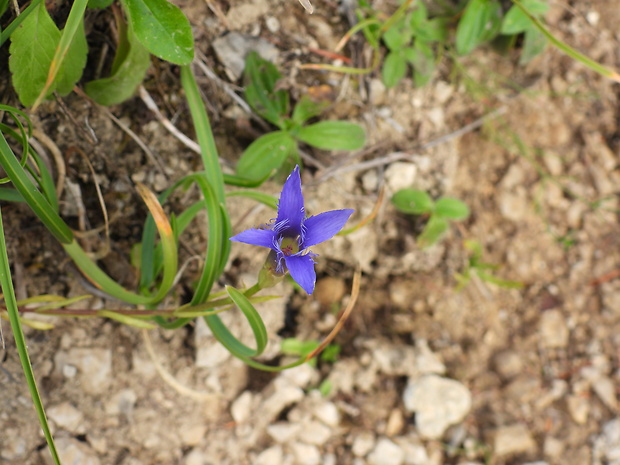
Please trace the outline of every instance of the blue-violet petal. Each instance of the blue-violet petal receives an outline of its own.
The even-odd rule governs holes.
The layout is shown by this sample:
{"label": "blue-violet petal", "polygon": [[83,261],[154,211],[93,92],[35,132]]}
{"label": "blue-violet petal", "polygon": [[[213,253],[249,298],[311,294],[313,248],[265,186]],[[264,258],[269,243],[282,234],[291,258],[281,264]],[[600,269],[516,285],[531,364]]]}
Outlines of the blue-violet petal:
{"label": "blue-violet petal", "polygon": [[259,246],[271,248],[275,250],[274,240],[276,234],[273,230],[267,229],[248,229],[230,238],[230,240],[244,243]]}
{"label": "blue-violet petal", "polygon": [[300,235],[302,231],[302,224],[305,218],[304,201],[301,186],[301,181],[300,177],[299,166],[297,166],[289,176],[286,181],[283,187],[278,204],[278,213],[276,223],[279,224],[283,221],[287,220],[285,231],[282,232],[288,236]]}
{"label": "blue-violet petal", "polygon": [[287,268],[291,276],[308,294],[312,294],[314,290],[316,279],[316,275],[314,267],[314,262],[310,253],[305,255],[296,255],[284,256]]}
{"label": "blue-violet petal", "polygon": [[304,224],[306,231],[300,248],[304,249],[325,241],[331,238],[341,230],[352,214],[355,211],[351,209],[344,209],[325,212],[311,217],[306,220]]}

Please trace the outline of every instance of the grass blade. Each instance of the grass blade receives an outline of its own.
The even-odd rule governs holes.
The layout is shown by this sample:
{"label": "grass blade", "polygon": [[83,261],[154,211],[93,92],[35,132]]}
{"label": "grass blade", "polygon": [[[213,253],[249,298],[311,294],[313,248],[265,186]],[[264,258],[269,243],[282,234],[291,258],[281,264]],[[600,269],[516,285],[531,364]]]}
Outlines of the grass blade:
{"label": "grass blade", "polygon": [[1,208],[0,211],[0,285],[2,289],[11,327],[22,367],[35,408],[44,434],[53,459],[57,465],[62,465],[57,452],[37,386],[28,353],[25,339],[19,318],[19,314],[9,267],[8,258],[2,221]]}

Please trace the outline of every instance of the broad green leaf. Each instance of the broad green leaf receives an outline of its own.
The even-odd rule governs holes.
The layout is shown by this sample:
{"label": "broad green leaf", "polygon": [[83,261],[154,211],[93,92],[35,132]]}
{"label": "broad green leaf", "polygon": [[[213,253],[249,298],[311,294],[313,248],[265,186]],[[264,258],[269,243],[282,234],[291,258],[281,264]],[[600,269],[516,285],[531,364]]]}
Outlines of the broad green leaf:
{"label": "broad green leaf", "polygon": [[468,217],[470,213],[469,209],[466,204],[459,200],[454,198],[444,197],[436,201],[435,206],[435,213],[440,216],[446,218],[457,220],[464,219]]}
{"label": "broad green leaf", "polygon": [[501,4],[495,0],[470,0],[465,9],[464,13],[457,26],[456,41],[456,49],[458,54],[465,55],[473,51],[476,47],[485,42],[492,39],[497,33],[501,25],[502,13]]}
{"label": "broad green leaf", "polygon": [[262,179],[274,173],[282,164],[296,149],[296,145],[295,141],[288,133],[281,131],[276,131],[262,136],[253,142],[243,153],[237,165],[237,174],[242,177],[248,179]]}
{"label": "broad green leaf", "polygon": [[388,53],[384,61],[382,69],[382,80],[385,86],[389,88],[396,86],[405,75],[407,70],[407,62],[404,55],[406,52],[399,53],[393,51]]}
{"label": "broad green leaf", "polygon": [[389,50],[396,51],[411,42],[411,30],[404,17],[399,20],[383,34],[382,38]]}
{"label": "broad green leaf", "polygon": [[519,62],[522,65],[526,64],[543,51],[547,43],[547,40],[543,33],[533,26],[531,28],[525,31],[524,43]]}
{"label": "broad green leaf", "polygon": [[365,130],[360,126],[353,123],[342,121],[323,121],[318,123],[303,127],[298,134],[299,140],[317,148],[327,150],[354,150],[362,148],[365,143]]}
{"label": "broad green leaf", "polygon": [[82,75],[87,60],[88,48],[85,35],[84,28],[83,18],[81,18],[78,28],[73,38],[56,79],[56,86],[58,93],[62,96],[69,94]]}
{"label": "broad green leaf", "polygon": [[89,82],[85,86],[86,93],[98,103],[102,105],[111,105],[120,103],[132,96],[139,84],[143,81],[150,64],[150,54],[135,37],[130,28],[126,28],[117,51],[117,56],[123,55],[122,61],[115,60],[115,66],[113,66],[113,73],[109,78],[104,78]]}
{"label": "broad green leaf", "polygon": [[410,19],[410,23],[411,27],[414,32],[425,26],[427,22],[428,15],[428,11],[426,5],[422,2],[416,2],[415,7],[411,14]]}
{"label": "broad green leaf", "polygon": [[293,111],[292,118],[293,122],[300,126],[312,117],[317,116],[324,111],[329,104],[329,102],[324,101],[316,102],[307,96],[305,94],[295,106]]}
{"label": "broad green leaf", "polygon": [[275,65],[262,58],[255,52],[250,52],[246,59],[246,65],[244,73],[245,91],[245,98],[249,105],[261,116],[275,125],[283,129],[284,123],[283,118],[288,115],[289,109],[289,98],[287,93],[283,90],[276,90],[277,81],[282,77]]}
{"label": "broad green leaf", "polygon": [[416,39],[420,39],[426,42],[446,42],[448,38],[449,26],[449,21],[445,18],[435,18],[427,21],[419,27],[414,29],[414,35]]}
{"label": "broad green leaf", "polygon": [[[36,100],[45,85],[52,60],[61,35],[58,29],[45,8],[45,2],[41,2],[37,8],[17,28],[11,36],[9,67],[12,74],[13,85],[23,106],[31,106]],[[51,87],[47,95],[51,94],[55,88]]]}
{"label": "broad green leaf", "polygon": [[115,0],[89,0],[88,5],[89,8],[96,9],[102,9],[106,8],[111,5],[114,1]]}
{"label": "broad green leaf", "polygon": [[436,215],[431,215],[428,222],[424,228],[421,234],[417,239],[417,243],[419,247],[424,248],[428,247],[436,243],[447,230],[448,228],[448,224],[447,220]]}
{"label": "broad green leaf", "polygon": [[424,191],[411,189],[403,189],[397,192],[392,198],[392,202],[397,209],[404,213],[411,214],[424,214],[432,212],[434,208],[434,203],[428,193]]}
{"label": "broad green leaf", "polygon": [[121,2],[127,15],[128,20],[137,38],[149,52],[162,59],[180,65],[190,64],[194,56],[194,44],[191,26],[187,18],[179,8],[166,0],[122,0]]}
{"label": "broad green leaf", "polygon": [[[522,33],[532,28],[532,22],[526,14],[517,5],[513,5],[504,17],[501,28],[501,33],[507,35]],[[548,10],[549,6],[545,3],[537,0],[523,0],[522,3],[523,7],[529,11],[533,16],[540,17],[544,15]]]}

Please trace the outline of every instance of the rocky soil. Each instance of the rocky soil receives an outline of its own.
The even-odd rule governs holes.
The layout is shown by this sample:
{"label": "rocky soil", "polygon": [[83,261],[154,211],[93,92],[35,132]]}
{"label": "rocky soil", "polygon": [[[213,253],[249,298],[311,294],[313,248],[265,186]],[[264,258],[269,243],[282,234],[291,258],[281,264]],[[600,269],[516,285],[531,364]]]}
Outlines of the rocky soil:
{"label": "rocky soil", "polygon": [[[620,345],[620,131],[619,88],[551,48],[525,67],[516,67],[516,56],[500,57],[485,48],[455,64],[446,60],[429,86],[416,90],[408,80],[387,91],[375,75],[359,78],[299,69],[299,63],[324,61],[313,49],[332,50],[348,26],[334,3],[315,3],[316,13],[309,17],[296,2],[276,0],[210,3],[195,0],[182,3],[195,28],[204,65],[221,77],[218,81],[197,67],[222,156],[233,163],[251,134],[248,116],[225,91],[235,89],[238,72],[229,42],[264,48],[286,73],[285,85],[297,96],[321,86],[334,94],[334,104],[326,115],[358,122],[368,130],[368,148],[356,155],[309,152],[303,179],[309,212],[356,207],[353,223],[371,213],[384,187],[388,197],[400,188],[413,187],[463,199],[473,212],[467,221],[454,225],[444,241],[423,251],[414,242],[424,222],[399,213],[384,199],[376,220],[365,228],[317,247],[319,280],[311,298],[283,283],[275,290],[283,298],[260,305],[271,336],[265,361],[282,362],[277,351],[282,338],[319,339],[328,334],[350,296],[353,273],[362,270],[362,290],[354,312],[335,341],[342,349],[337,359],[273,374],[247,368],[218,345],[202,320],[179,330],[143,332],[111,321],[55,319],[52,331],[27,330],[29,349],[64,463],[86,465],[240,465],[620,465],[619,369]],[[82,147],[94,165],[112,217],[113,247],[102,261],[112,275],[130,286],[134,278],[128,260],[129,246],[138,240],[145,212],[132,187],[139,180],[158,190],[198,165],[198,157],[165,130],[140,97],[111,110],[156,154],[155,163],[103,111],[75,95],[65,99],[65,111],[51,101],[34,118],[35,127],[56,142],[69,166],[62,213],[80,226],[79,198],[87,208],[90,227],[101,224],[93,184],[83,161],[71,147]],[[22,205],[2,205],[19,296],[53,293],[70,296],[92,292],[53,240]],[[0,462],[13,465],[51,463],[27,392],[8,325],[3,324],[6,346],[0,372]],[[547,20],[555,34],[594,59],[620,69],[620,11],[612,0],[552,4]],[[183,131],[191,135],[175,69],[158,63],[145,87],[165,114]],[[252,285],[263,258],[252,247],[236,243],[222,284]],[[484,280],[472,268],[470,282],[461,290],[455,276],[467,270],[470,256],[465,240],[480,242],[485,263],[495,264],[494,276],[522,284],[512,290]],[[230,201],[235,232],[265,221],[270,213],[248,201]],[[197,227],[183,240],[185,261],[204,248],[206,234]],[[236,313],[224,316],[240,335],[250,331]],[[98,295],[88,302],[90,309],[118,304]],[[263,187],[275,195],[281,187],[275,182]],[[98,140],[84,137],[84,128],[91,127]],[[93,251],[103,243],[89,238]]]}

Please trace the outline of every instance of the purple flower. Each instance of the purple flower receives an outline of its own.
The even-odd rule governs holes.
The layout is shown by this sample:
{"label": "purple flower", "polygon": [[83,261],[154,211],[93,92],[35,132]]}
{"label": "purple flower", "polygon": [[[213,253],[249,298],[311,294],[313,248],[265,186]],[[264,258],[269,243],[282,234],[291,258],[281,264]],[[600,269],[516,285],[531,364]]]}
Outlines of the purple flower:
{"label": "purple flower", "polygon": [[299,169],[298,165],[289,176],[284,185],[279,199],[277,219],[263,229],[249,229],[231,238],[229,240],[270,248],[275,252],[276,273],[283,274],[288,270],[291,276],[308,294],[312,294],[315,286],[316,276],[313,257],[317,255],[310,252],[305,253],[307,248],[330,239],[342,229],[354,210],[348,209],[330,211],[306,218]]}

